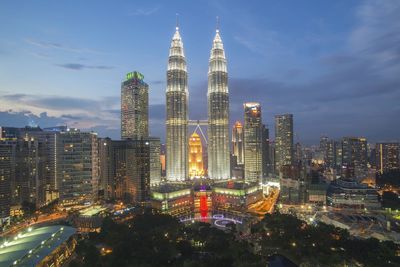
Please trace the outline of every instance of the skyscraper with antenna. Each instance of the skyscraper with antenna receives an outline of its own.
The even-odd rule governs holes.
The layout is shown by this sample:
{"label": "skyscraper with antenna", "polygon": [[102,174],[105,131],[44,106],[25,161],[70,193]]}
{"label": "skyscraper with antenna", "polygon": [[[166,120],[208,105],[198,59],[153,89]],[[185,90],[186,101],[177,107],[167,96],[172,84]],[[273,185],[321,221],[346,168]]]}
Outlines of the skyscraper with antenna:
{"label": "skyscraper with antenna", "polygon": [[209,61],[208,82],[208,90],[207,94],[208,102],[208,174],[211,179],[226,179],[230,178],[230,157],[229,134],[229,105],[228,82],[227,64],[223,44],[219,30],[219,22],[217,16],[217,22],[216,33],[214,38]]}
{"label": "skyscraper with antenna", "polygon": [[189,96],[187,80],[187,69],[183,45],[179,30],[178,17],[177,20],[176,30],[171,42],[169,53],[167,76],[166,101],[166,150],[167,180],[172,181],[181,181],[188,178],[188,96]]}

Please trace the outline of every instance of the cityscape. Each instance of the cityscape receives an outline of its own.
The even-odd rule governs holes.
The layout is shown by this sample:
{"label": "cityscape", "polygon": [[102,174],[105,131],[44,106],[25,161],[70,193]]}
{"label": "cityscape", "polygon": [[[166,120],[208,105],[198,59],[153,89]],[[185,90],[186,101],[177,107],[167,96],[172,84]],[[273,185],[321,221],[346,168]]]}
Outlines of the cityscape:
{"label": "cityscape", "polygon": [[[399,21],[400,1],[348,1],[321,4],[318,0],[304,3],[261,1],[200,1],[191,3],[154,1],[145,7],[140,2],[103,3],[59,3],[43,1],[41,9],[33,3],[0,3],[0,21],[7,29],[0,37],[0,138],[0,266],[289,266],[400,266],[400,130],[398,121],[400,93]],[[343,32],[354,24],[355,29],[345,45],[339,45]],[[64,35],[72,39],[66,44],[56,41],[39,41],[39,35],[62,39]],[[265,37],[254,36],[255,29],[248,21],[259,22]],[[332,32],[327,38],[314,32],[307,23],[313,23],[318,30]],[[99,37],[105,43],[94,48],[80,48],[78,44],[98,43]],[[321,67],[299,58],[310,57],[331,69]],[[95,59],[111,59],[108,64],[89,63]],[[14,68],[30,70],[16,75]],[[304,34],[305,41],[298,41],[294,36]],[[125,29],[117,29],[119,24],[129,22]],[[296,50],[282,52],[292,45]],[[38,25],[46,25],[46,29],[37,30]],[[360,49],[344,47],[356,44]],[[207,60],[202,51],[207,48]]]}

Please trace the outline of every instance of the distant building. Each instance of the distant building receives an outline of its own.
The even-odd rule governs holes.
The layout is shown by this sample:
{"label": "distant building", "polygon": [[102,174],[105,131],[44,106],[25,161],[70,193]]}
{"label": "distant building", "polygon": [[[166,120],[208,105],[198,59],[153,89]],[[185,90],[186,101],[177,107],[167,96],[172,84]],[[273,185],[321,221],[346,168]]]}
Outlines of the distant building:
{"label": "distant building", "polygon": [[155,185],[153,184],[157,184],[161,182],[161,170],[160,151],[161,149],[160,138],[156,137],[149,137],[145,139],[149,142],[150,148],[150,184]]}
{"label": "distant building", "polygon": [[275,161],[278,174],[282,166],[287,165],[293,165],[293,114],[284,114],[282,115],[276,115],[275,118]]}
{"label": "distant building", "polygon": [[243,128],[242,124],[238,121],[236,121],[232,129],[232,151],[234,156],[236,156],[236,165],[243,165],[244,163],[244,143]]}
{"label": "distant building", "polygon": [[345,179],[338,179],[332,182],[329,186],[327,194],[327,203],[331,206],[337,208],[365,209],[378,209],[382,206],[379,200],[379,196],[376,189],[372,188],[365,184],[361,184],[351,179]]}
{"label": "distant building", "polygon": [[270,146],[269,133],[269,129],[264,125],[262,125],[262,177],[263,179],[272,173],[272,167],[270,161]]}
{"label": "distant building", "polygon": [[5,141],[0,138],[0,223],[3,218],[7,218],[10,214],[11,198],[11,182],[14,176],[14,171],[15,149],[15,143],[12,141]]}
{"label": "distant building", "polygon": [[99,188],[98,186],[99,191],[98,193],[99,197],[107,200],[115,198],[116,182],[115,184],[115,167],[114,156],[113,141],[109,138],[98,138],[99,170]]}
{"label": "distant building", "polygon": [[196,177],[200,177],[204,175],[203,155],[202,144],[200,137],[195,131],[190,137],[189,140],[189,177],[192,178]]}
{"label": "distant building", "polygon": [[377,143],[375,147],[376,159],[376,163],[377,171],[381,173],[392,170],[396,170],[400,169],[400,162],[399,158],[400,154],[400,147],[399,143],[395,143],[394,142],[390,143]]}
{"label": "distant building", "polygon": [[131,139],[137,139],[149,137],[148,122],[148,85],[143,80],[144,76],[140,73],[135,71],[127,74],[125,81],[122,82],[121,89],[121,138],[124,139],[130,138]]}
{"label": "distant building", "polygon": [[263,147],[262,143],[263,141],[263,133],[261,111],[261,105],[258,103],[249,102],[244,104],[244,157],[245,161],[244,176],[246,182],[261,182],[263,175],[263,155],[262,151]]}
{"label": "distant building", "polygon": [[368,164],[367,141],[365,138],[357,137],[344,137],[342,140],[342,176],[347,178],[354,177],[358,179],[366,177],[368,174]]}

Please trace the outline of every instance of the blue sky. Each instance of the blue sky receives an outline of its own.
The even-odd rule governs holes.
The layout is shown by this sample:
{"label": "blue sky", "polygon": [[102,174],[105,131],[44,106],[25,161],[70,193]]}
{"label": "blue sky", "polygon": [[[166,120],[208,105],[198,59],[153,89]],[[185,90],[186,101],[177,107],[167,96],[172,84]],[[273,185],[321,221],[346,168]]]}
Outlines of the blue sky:
{"label": "blue sky", "polygon": [[322,133],[334,138],[351,135],[366,136],[370,141],[399,140],[400,88],[400,2],[396,0],[374,1],[177,1],[77,1],[1,1],[0,9],[0,125],[9,126],[39,125],[44,127],[60,124],[96,131],[102,136],[119,137],[119,113],[120,83],[127,72],[137,70],[143,73],[150,88],[150,106],[151,134],[165,139],[165,76],[169,45],[175,28],[175,13],[179,13],[180,26],[188,64],[190,100],[190,118],[195,119],[206,119],[206,100],[208,59],[216,24],[215,17],[220,16],[220,28],[227,55],[231,104],[231,121],[243,120],[242,102],[259,101],[262,105],[264,122],[270,127],[273,136],[273,115],[283,113],[294,113],[296,139],[308,144],[317,143]]}

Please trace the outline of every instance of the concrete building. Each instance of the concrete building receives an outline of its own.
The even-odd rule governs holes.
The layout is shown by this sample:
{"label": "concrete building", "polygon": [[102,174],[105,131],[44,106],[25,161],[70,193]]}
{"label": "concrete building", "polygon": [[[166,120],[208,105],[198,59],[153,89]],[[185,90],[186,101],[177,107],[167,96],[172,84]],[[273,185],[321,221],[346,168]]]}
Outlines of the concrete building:
{"label": "concrete building", "polygon": [[148,101],[148,93],[149,89],[147,84],[143,81],[144,77],[141,73],[135,71],[127,74],[125,81],[122,82],[121,89],[121,138],[124,139],[130,138],[131,139],[137,139],[149,137],[148,122],[149,124],[148,115],[148,110],[149,106]]}
{"label": "concrete building", "polygon": [[97,133],[82,132],[77,129],[67,129],[67,131],[60,132],[57,142],[58,149],[57,158],[57,186],[59,190],[60,203],[66,206],[79,204],[91,203],[97,198],[98,172],[98,148]]}
{"label": "concrete building", "polygon": [[244,177],[246,182],[261,182],[263,175],[263,133],[261,111],[261,104],[253,102],[249,102],[244,104],[244,152],[245,160]]}
{"label": "concrete building", "polygon": [[383,173],[387,171],[396,170],[400,169],[400,162],[399,158],[400,154],[400,147],[399,143],[393,142],[389,143],[377,143],[375,147],[376,159],[376,167],[378,172]]}
{"label": "concrete building", "polygon": [[368,174],[368,162],[367,141],[365,138],[359,137],[344,137],[342,140],[342,176],[348,178],[353,178],[360,179],[366,177]]}
{"label": "concrete building", "polygon": [[282,115],[275,115],[275,156],[276,172],[279,173],[282,166],[287,165],[293,165],[293,152],[294,148],[293,143],[293,114],[284,114]]}
{"label": "concrete building", "polygon": [[161,182],[161,160],[160,156],[161,148],[160,138],[156,137],[149,137],[145,139],[149,142],[150,148],[150,184],[153,185],[157,184]]}

